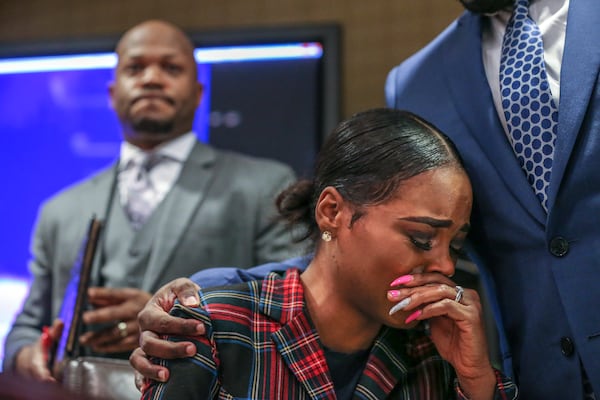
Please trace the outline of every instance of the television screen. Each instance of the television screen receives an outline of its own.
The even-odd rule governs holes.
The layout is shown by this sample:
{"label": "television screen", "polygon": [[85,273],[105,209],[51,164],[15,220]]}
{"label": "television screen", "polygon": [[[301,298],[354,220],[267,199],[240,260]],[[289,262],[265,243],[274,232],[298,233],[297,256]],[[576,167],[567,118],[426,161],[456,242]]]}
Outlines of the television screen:
{"label": "television screen", "polygon": [[[116,117],[108,104],[108,86],[117,58],[112,51],[117,38],[30,44],[2,45],[0,52],[0,128],[4,137],[3,161],[4,193],[0,210],[3,226],[0,232],[0,289],[0,302],[15,305],[9,310],[4,306],[0,318],[0,340],[4,336],[25,294],[29,278],[27,266],[31,233],[41,202],[64,187],[80,180],[115,161],[118,156],[121,137]],[[192,33],[200,80],[204,86],[203,101],[197,112],[194,130],[200,139],[217,147],[279,160],[293,167],[299,176],[310,175],[315,156],[326,133],[334,127],[340,117],[340,29],[335,25],[312,25],[308,26],[256,28]]]}

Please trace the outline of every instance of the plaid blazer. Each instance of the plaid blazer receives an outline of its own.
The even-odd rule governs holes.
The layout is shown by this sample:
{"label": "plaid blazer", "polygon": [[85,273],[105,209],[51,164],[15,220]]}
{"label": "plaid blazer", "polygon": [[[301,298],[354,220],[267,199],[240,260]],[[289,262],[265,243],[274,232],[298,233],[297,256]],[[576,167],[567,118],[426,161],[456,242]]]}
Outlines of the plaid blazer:
{"label": "plaid blazer", "polygon": [[[197,345],[197,354],[190,358],[158,361],[172,371],[166,383],[151,382],[143,389],[143,399],[337,399],[318,334],[305,308],[303,287],[297,269],[288,270],[285,279],[273,273],[263,281],[255,281],[233,286],[208,289],[200,292],[202,308],[188,308],[178,305],[172,311],[173,315],[201,320],[207,327],[207,337],[169,337],[172,341],[189,340]],[[439,356],[433,344],[426,335],[417,330],[398,330],[384,327],[374,342],[365,368],[355,389],[353,399],[462,399],[452,367]],[[498,374],[497,399],[516,399],[516,387]]]}

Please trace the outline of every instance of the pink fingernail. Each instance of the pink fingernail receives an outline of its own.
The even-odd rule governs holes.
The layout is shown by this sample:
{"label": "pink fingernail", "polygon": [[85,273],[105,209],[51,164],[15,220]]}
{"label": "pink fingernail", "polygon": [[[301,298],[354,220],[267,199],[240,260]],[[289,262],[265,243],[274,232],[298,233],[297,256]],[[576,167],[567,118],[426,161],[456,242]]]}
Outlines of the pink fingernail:
{"label": "pink fingernail", "polygon": [[405,276],[401,276],[393,281],[390,285],[391,286],[395,286],[404,284],[409,282],[413,280],[413,276],[411,275],[403,275]]}
{"label": "pink fingernail", "polygon": [[406,324],[408,324],[412,322],[418,318],[422,313],[422,311],[421,310],[417,310],[406,318],[405,323]]}
{"label": "pink fingernail", "polygon": [[400,297],[400,293],[399,290],[389,290],[388,293],[388,299],[393,300],[397,299]]}

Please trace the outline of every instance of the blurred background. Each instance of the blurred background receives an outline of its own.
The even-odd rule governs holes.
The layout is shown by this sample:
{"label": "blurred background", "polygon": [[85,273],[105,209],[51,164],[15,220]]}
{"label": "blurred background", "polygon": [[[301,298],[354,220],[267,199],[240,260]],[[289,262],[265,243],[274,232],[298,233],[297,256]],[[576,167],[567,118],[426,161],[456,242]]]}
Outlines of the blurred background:
{"label": "blurred background", "polygon": [[138,22],[151,18],[161,18],[171,21],[187,31],[213,29],[327,22],[339,23],[343,30],[342,104],[344,117],[363,109],[384,104],[383,87],[386,74],[390,69],[426,44],[461,13],[462,7],[457,0],[239,0],[85,0],[0,0],[0,47],[5,43],[43,41],[54,39],[69,41],[81,38],[117,35]]}
{"label": "blurred background", "polygon": [[[286,123],[298,127],[310,118],[317,135],[311,134],[309,140],[297,142],[301,134],[287,130],[279,143],[266,136],[261,144],[251,140],[258,148],[265,149],[264,143],[274,144],[278,158],[293,165],[299,174],[304,174],[326,129],[342,118],[364,109],[384,105],[384,83],[388,71],[430,41],[461,13],[462,7],[457,0],[225,0],[206,1],[173,0],[0,0],[0,57],[31,56],[44,53],[58,54],[82,50],[89,44],[91,50],[111,49],[114,42],[123,31],[143,20],[157,18],[169,20],[188,32],[227,32],[285,32],[287,27],[333,26],[338,28],[335,70],[338,82],[331,88],[336,93],[315,94],[307,86],[306,96],[293,98],[296,105],[289,117],[277,111]],[[0,75],[0,128],[5,139],[0,175],[6,178],[0,205],[0,273],[0,344],[26,294],[29,276],[27,270],[29,240],[40,202],[65,186],[110,163],[118,152],[119,133],[105,97],[106,84],[110,78],[110,67],[90,78],[86,73],[70,73],[68,80],[60,80],[53,74],[48,81],[38,73],[19,76]],[[243,111],[238,115],[225,102],[233,97],[216,91],[229,83],[231,93],[240,88],[229,78],[243,70],[236,63],[235,67],[213,67],[200,74],[214,94],[204,102],[199,114],[197,131],[210,137],[209,141],[226,148],[242,142],[240,136],[219,136],[215,118],[233,124],[242,116],[245,122],[241,133],[267,131],[259,127],[248,128],[249,120]],[[98,123],[85,115],[77,115],[71,110],[75,103],[102,108]],[[298,95],[303,86],[289,76],[289,80],[277,80],[283,89]],[[75,100],[74,88],[93,88],[95,94],[78,93],[82,100]],[[257,90],[256,86],[245,89],[258,95],[269,96],[269,91]],[[332,101],[336,104],[319,116],[324,101]],[[307,74],[318,80],[326,79],[321,75],[311,75],[310,65]],[[266,122],[264,115],[253,112],[254,117]],[[302,145],[308,155],[297,157]],[[212,125],[211,132],[204,133],[202,126]],[[292,115],[299,116],[298,123],[289,121]],[[259,78],[253,78],[254,85],[263,85]],[[266,65],[266,71],[274,72],[273,65]],[[86,153],[92,143],[93,153]],[[279,97],[274,91],[270,98]]]}

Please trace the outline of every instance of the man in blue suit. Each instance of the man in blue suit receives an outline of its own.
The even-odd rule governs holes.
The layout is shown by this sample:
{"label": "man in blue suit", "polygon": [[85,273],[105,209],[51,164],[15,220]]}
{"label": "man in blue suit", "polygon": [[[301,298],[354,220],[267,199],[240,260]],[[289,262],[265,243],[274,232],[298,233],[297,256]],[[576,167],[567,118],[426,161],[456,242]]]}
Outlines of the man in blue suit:
{"label": "man in blue suit", "polygon": [[[548,195],[547,210],[542,206],[519,163],[507,136],[506,119],[502,109],[499,85],[500,54],[504,32],[512,11],[512,0],[461,0],[467,10],[431,43],[391,71],[386,82],[386,97],[388,106],[412,111],[424,117],[450,136],[461,152],[472,181],[475,198],[473,210],[469,254],[479,267],[490,297],[500,331],[502,354],[506,373],[514,372],[523,399],[581,399],[593,389],[600,394],[600,313],[596,311],[600,301],[600,292],[594,286],[600,276],[600,180],[597,176],[600,160],[596,155],[600,153],[600,55],[598,19],[600,8],[599,0],[530,0],[529,14],[540,28],[549,83],[559,116]],[[139,365],[143,360],[141,356],[132,360]]]}
{"label": "man in blue suit", "polygon": [[433,123],[452,138],[463,157],[473,184],[475,202],[472,219],[470,255],[480,268],[483,278],[494,297],[496,320],[506,333],[501,342],[506,369],[512,365],[522,398],[582,399],[586,376],[600,395],[600,313],[596,312],[600,301],[600,291],[594,287],[600,276],[600,180],[598,176],[600,144],[600,85],[598,76],[600,65],[599,29],[600,3],[596,0],[539,0],[530,2],[529,15],[540,27],[544,44],[544,55],[552,96],[558,106],[558,125],[551,176],[548,189],[548,210],[542,207],[518,162],[507,136],[499,92],[500,49],[506,24],[511,14],[511,8],[494,10],[494,0],[462,2],[468,10],[427,46],[391,71],[386,82],[387,106],[413,111]]}

